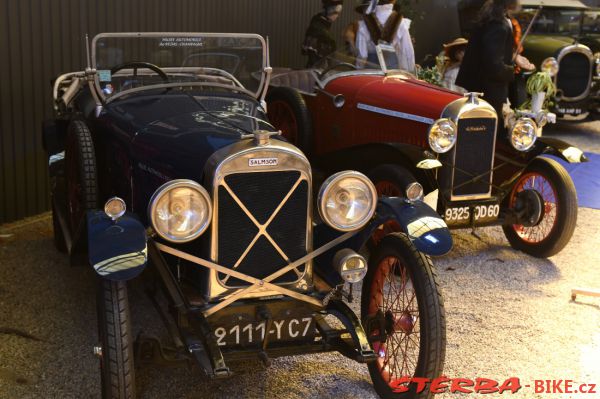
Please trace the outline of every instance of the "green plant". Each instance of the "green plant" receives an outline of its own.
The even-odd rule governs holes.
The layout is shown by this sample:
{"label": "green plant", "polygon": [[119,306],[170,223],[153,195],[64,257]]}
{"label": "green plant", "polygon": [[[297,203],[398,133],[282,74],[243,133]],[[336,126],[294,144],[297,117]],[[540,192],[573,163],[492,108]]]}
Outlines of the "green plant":
{"label": "green plant", "polygon": [[430,68],[426,68],[418,67],[417,70],[417,78],[421,80],[425,81],[433,85],[442,86],[442,77],[437,67]]}
{"label": "green plant", "polygon": [[532,95],[536,93],[544,92],[546,95],[546,97],[553,97],[556,93],[556,87],[550,74],[546,72],[538,72],[529,77],[526,84],[526,89],[528,94]]}
{"label": "green plant", "polygon": [[[548,108],[552,104],[553,98],[556,94],[557,90],[553,80],[549,73],[545,72],[537,72],[529,77],[526,84],[526,89],[527,93],[531,96],[537,93],[543,92],[545,95],[544,108]],[[527,109],[531,107],[531,99],[527,99],[518,109]]]}

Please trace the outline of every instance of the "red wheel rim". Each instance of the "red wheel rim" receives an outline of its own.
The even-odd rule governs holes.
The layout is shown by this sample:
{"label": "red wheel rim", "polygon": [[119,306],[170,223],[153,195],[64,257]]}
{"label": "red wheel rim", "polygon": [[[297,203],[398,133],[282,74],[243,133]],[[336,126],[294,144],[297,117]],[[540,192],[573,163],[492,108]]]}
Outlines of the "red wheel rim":
{"label": "red wheel rim", "polygon": [[268,108],[268,117],[273,126],[281,131],[283,136],[293,144],[297,145],[298,129],[297,121],[293,111],[287,102],[280,100],[269,103]]}
{"label": "red wheel rim", "polygon": [[513,225],[513,229],[522,240],[529,243],[540,243],[547,239],[555,228],[558,212],[558,197],[556,189],[552,183],[544,176],[536,172],[530,172],[521,176],[512,191],[510,201],[511,207],[515,206],[517,198],[517,194],[523,190],[532,189],[540,194],[544,202],[544,208],[541,220],[537,225],[529,227],[521,225]]}
{"label": "red wheel rim", "polygon": [[[395,184],[389,181],[382,180],[375,184],[376,190],[379,197],[383,196],[390,197],[398,197],[402,195],[401,189]],[[391,221],[384,224],[377,229],[373,234],[372,239],[374,244],[378,244],[385,236],[391,233],[401,231],[400,225],[395,221]]]}
{"label": "red wheel rim", "polygon": [[[398,257],[386,257],[378,264],[371,287],[371,296],[369,300],[369,315],[374,315],[380,310],[391,323],[385,342],[372,342],[373,348],[378,355],[376,364],[382,378],[390,387],[395,388],[393,382],[403,377],[411,377],[415,375],[419,358],[420,340],[420,323],[417,297],[413,282],[408,270]],[[379,330],[371,331],[372,336],[380,335]]]}

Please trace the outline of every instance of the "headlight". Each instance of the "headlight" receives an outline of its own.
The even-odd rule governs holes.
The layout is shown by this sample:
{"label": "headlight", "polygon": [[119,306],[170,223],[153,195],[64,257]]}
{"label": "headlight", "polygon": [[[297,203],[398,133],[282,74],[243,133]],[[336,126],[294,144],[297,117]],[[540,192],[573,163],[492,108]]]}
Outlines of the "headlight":
{"label": "headlight", "polygon": [[372,218],[375,211],[377,200],[377,193],[374,185],[366,176],[358,172],[352,171],[344,171],[335,174],[326,180],[323,184],[320,190],[318,200],[320,216],[328,225],[337,230],[342,231],[351,231],[360,229]]}
{"label": "headlight", "polygon": [[600,52],[594,54],[595,66],[595,70],[596,76],[600,76]]}
{"label": "headlight", "polygon": [[553,57],[548,57],[550,58],[547,58],[542,62],[541,67],[542,72],[546,72],[552,77],[556,76],[558,74],[559,70],[559,65],[557,60]]}
{"label": "headlight", "polygon": [[519,151],[527,151],[532,148],[535,143],[537,139],[537,125],[532,119],[528,118],[520,118],[514,125],[510,134],[510,141],[513,147]]}
{"label": "headlight", "polygon": [[430,147],[437,153],[445,153],[451,150],[455,144],[457,139],[457,128],[455,123],[449,119],[439,119],[431,125],[428,134],[428,139]]}
{"label": "headlight", "polygon": [[152,196],[149,206],[149,216],[153,228],[159,236],[171,242],[182,243],[192,241],[203,233],[209,225],[212,214],[211,200],[207,191],[195,181],[181,179],[171,181],[160,187]]}
{"label": "headlight", "polygon": [[114,222],[125,214],[126,210],[126,206],[125,201],[118,197],[112,197],[105,203],[104,210],[107,216],[111,218]]}

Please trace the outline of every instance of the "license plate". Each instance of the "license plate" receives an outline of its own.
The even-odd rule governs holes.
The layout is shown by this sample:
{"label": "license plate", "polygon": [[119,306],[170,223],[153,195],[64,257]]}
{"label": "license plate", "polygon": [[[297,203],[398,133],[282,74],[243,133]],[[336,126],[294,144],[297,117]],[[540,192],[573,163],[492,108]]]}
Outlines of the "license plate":
{"label": "license plate", "polygon": [[444,219],[447,224],[455,224],[469,222],[472,216],[475,222],[482,222],[484,221],[488,222],[497,219],[500,213],[500,208],[499,204],[486,204],[484,205],[472,205],[447,208],[444,213]]}
{"label": "license plate", "polygon": [[304,317],[279,320],[273,320],[268,331],[266,321],[256,322],[245,322],[238,324],[217,327],[214,332],[218,346],[249,346],[259,344],[263,342],[266,334],[268,334],[269,342],[274,342],[304,340],[313,340],[315,332],[315,322],[313,317]]}
{"label": "license plate", "polygon": [[583,112],[583,110],[579,108],[558,108],[558,112],[562,114],[573,115],[578,116],[576,115],[581,115]]}

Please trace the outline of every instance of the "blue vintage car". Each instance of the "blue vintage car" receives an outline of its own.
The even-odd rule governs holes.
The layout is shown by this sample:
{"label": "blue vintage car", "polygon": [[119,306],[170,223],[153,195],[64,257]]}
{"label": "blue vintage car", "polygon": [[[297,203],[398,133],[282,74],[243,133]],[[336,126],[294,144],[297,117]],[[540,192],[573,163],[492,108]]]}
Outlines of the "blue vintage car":
{"label": "blue vintage car", "polygon": [[[72,264],[91,265],[97,275],[98,343],[93,352],[100,358],[103,398],[135,397],[135,362],[153,359],[173,360],[192,359],[209,377],[230,377],[229,360],[259,357],[266,365],[275,357],[335,350],[356,361],[368,363],[374,386],[382,397],[416,397],[415,387],[398,384],[399,378],[409,376],[433,378],[442,374],[445,340],[444,309],[429,255],[443,255],[453,244],[444,221],[422,201],[422,190],[412,186],[403,198],[377,198],[375,187],[367,177],[355,171],[342,171],[324,179],[319,189],[305,154],[282,138],[266,119],[265,98],[271,71],[265,39],[254,34],[114,33],[97,35],[88,46],[88,66],[84,71],[64,74],[54,81],[55,119],[44,123],[43,137],[48,156],[56,247],[67,253]],[[152,296],[164,295],[170,305],[167,312],[153,300],[170,332],[176,352],[165,354],[157,341],[141,336],[134,340],[127,294],[128,280],[141,279]],[[403,231],[388,235],[369,251],[367,260],[362,249],[374,231],[393,219]],[[347,304],[353,300],[353,285],[362,281],[361,315],[357,315]],[[340,320],[342,328],[328,323],[328,314]]]}

